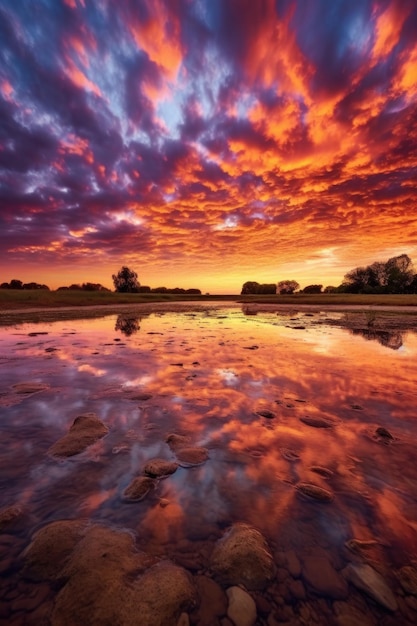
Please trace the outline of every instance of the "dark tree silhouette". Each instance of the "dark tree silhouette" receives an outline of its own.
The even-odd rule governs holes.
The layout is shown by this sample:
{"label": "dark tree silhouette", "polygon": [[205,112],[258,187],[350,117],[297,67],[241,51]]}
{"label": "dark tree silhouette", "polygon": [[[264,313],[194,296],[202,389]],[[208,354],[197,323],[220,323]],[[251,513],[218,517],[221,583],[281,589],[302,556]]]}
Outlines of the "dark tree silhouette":
{"label": "dark tree silhouette", "polygon": [[140,330],[140,319],[142,318],[136,317],[128,317],[120,314],[117,318],[115,328],[116,332],[118,330],[122,332],[125,336],[130,336],[134,334]]}
{"label": "dark tree silhouette", "polygon": [[318,294],[322,293],[322,289],[323,285],[317,284],[313,284],[305,287],[302,291],[302,293],[309,294]]}
{"label": "dark tree silhouette", "polygon": [[293,280],[285,280],[277,283],[276,289],[276,293],[281,295],[288,294],[292,294],[299,288],[299,284],[297,281]]}
{"label": "dark tree silhouette", "polygon": [[138,293],[140,286],[138,279],[137,273],[125,266],[123,266],[116,275],[112,276],[116,292],[127,293]]}

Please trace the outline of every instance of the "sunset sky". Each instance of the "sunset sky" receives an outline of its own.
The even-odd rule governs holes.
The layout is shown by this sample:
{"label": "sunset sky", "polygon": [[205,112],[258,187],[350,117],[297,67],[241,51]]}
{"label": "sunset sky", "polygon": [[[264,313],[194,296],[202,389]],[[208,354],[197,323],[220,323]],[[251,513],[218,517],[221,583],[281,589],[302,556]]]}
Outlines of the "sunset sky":
{"label": "sunset sky", "polygon": [[51,288],[89,280],[112,288],[111,276],[124,264],[135,270],[142,285],[193,288],[212,293],[239,293],[244,281],[273,282],[293,278],[303,286],[312,283],[339,284],[349,269],[406,252],[417,263],[417,1],[409,0],[0,0],[0,282],[17,279],[47,283]]}

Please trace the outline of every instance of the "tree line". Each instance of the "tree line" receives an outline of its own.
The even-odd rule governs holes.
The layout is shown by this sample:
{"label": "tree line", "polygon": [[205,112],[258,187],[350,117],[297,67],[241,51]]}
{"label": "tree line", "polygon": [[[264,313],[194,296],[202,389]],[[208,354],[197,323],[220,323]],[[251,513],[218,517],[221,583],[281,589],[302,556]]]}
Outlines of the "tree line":
{"label": "tree line", "polygon": [[300,290],[298,281],[292,280],[285,280],[271,284],[261,284],[255,281],[248,281],[243,284],[241,294],[292,294],[296,292],[308,294],[333,293],[374,294],[417,294],[417,276],[414,272],[412,260],[406,253],[391,258],[384,262],[375,262],[367,266],[355,268],[346,273],[342,282],[339,286],[328,286],[323,289],[323,284],[311,284]]}

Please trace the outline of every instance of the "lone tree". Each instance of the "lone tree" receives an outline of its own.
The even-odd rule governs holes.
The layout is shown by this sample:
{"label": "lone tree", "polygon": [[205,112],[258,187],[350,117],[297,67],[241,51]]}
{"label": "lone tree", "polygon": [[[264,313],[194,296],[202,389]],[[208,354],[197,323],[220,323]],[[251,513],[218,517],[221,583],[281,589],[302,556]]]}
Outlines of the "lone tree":
{"label": "lone tree", "polygon": [[281,295],[286,294],[292,294],[299,288],[299,284],[297,281],[293,280],[285,280],[277,283],[276,289],[276,293]]}
{"label": "lone tree", "polygon": [[137,273],[125,266],[123,266],[118,273],[112,276],[116,292],[127,293],[135,293],[139,292],[140,284],[138,280]]}

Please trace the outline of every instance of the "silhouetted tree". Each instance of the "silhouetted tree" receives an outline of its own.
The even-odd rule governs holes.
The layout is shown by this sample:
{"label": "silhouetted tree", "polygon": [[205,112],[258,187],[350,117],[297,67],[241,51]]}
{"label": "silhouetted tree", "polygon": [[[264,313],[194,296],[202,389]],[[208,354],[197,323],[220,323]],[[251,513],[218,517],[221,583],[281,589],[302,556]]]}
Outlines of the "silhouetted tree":
{"label": "silhouetted tree", "polygon": [[323,285],[316,284],[312,284],[305,287],[302,291],[302,293],[309,294],[319,294],[323,291],[322,290]]}
{"label": "silhouetted tree", "polygon": [[292,294],[299,288],[299,284],[297,281],[293,280],[285,280],[277,283],[276,289],[276,293],[281,295],[288,294]]}
{"label": "silhouetted tree", "polygon": [[413,267],[411,259],[405,253],[396,257],[393,257],[384,263],[380,262],[375,262],[368,266],[355,268],[350,271],[344,276],[344,280],[338,290],[350,293],[408,293],[412,288],[414,277]]}
{"label": "silhouetted tree", "polygon": [[21,289],[23,288],[23,284],[22,281],[16,279],[12,279],[10,282],[9,287],[11,289]]}
{"label": "silhouetted tree", "polygon": [[259,283],[255,281],[248,281],[243,284],[241,293],[242,295],[247,294],[254,294],[258,293]]}
{"label": "silhouetted tree", "polygon": [[336,293],[338,288],[334,286],[329,286],[331,285],[327,286],[326,286],[324,290],[324,293]]}
{"label": "silhouetted tree", "polygon": [[125,293],[129,292],[132,293],[137,293],[139,289],[140,285],[138,280],[137,273],[125,266],[123,266],[116,275],[112,275],[113,280],[116,292],[120,292]]}

